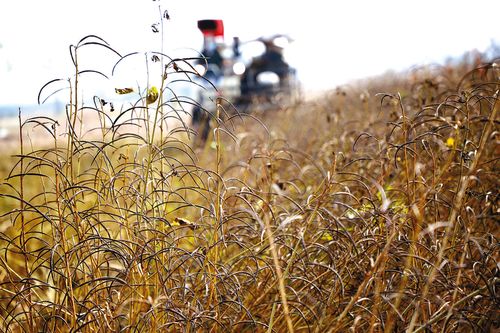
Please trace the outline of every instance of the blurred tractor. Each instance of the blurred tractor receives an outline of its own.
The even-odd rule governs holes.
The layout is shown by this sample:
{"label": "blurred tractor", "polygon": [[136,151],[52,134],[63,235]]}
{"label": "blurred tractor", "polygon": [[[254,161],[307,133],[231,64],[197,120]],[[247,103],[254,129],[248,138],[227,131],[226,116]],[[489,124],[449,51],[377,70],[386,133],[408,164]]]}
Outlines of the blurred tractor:
{"label": "blurred tractor", "polygon": [[[287,35],[276,35],[269,37],[264,37],[243,42],[237,37],[233,38],[232,44],[225,44],[224,39],[224,28],[222,20],[199,20],[198,27],[204,35],[204,44],[202,53],[204,57],[197,63],[197,70],[207,81],[203,85],[208,85],[208,81],[214,85],[222,96],[234,105],[241,112],[249,112],[255,109],[263,110],[274,109],[297,102],[300,96],[300,90],[295,69],[288,64],[284,57],[284,47],[292,41]],[[212,99],[207,91],[202,95],[201,103],[207,98]]]}

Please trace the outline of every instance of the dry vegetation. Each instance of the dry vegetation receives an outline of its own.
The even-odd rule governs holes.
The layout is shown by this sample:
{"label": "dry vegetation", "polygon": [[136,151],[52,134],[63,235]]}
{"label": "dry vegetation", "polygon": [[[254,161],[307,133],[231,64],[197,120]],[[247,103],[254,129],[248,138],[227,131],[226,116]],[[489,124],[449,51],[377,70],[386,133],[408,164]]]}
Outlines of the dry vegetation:
{"label": "dry vegetation", "polygon": [[[189,77],[189,66],[182,67],[183,60],[165,58],[161,96],[153,106],[140,97],[135,105],[112,114],[100,102],[91,107],[78,105],[77,75],[73,78],[67,112],[69,125],[65,128],[46,118],[27,119],[20,128],[24,132],[36,126],[46,132],[51,144],[41,148],[23,138],[11,172],[4,170],[0,187],[0,332],[288,332],[491,332],[499,329],[498,150],[499,62],[485,62],[477,66],[466,60],[456,65],[412,70],[404,75],[378,78],[358,86],[343,88],[315,101],[262,114],[238,114],[223,100],[217,99],[212,116],[213,134],[204,146],[193,145],[193,129],[171,119],[185,119],[181,106],[195,102],[178,96],[182,103],[165,97],[172,77]],[[99,127],[91,137],[79,130],[79,117],[84,113],[97,115],[113,125]],[[108,46],[98,38],[88,37],[72,48],[75,59],[78,48]]]}

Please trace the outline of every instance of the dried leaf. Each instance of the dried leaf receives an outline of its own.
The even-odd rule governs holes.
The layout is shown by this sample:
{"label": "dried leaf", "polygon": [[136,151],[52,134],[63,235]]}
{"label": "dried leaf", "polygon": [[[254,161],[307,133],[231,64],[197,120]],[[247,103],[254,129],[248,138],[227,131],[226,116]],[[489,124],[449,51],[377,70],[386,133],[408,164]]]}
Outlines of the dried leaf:
{"label": "dried leaf", "polygon": [[134,92],[133,88],[115,88],[115,92],[120,95],[128,94]]}
{"label": "dried leaf", "polygon": [[174,222],[176,222],[180,225],[183,226],[187,226],[191,229],[195,229],[199,227],[198,226],[192,222],[184,218],[179,217],[175,217],[177,218],[174,218]]}

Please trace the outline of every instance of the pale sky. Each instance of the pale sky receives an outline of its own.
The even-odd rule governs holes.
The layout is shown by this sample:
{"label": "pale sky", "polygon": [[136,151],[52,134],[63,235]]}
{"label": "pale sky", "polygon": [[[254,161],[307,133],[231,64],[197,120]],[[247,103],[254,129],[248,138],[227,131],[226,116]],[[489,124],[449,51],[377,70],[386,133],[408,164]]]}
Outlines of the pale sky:
{"label": "pale sky", "polygon": [[[171,19],[164,24],[164,47],[167,54],[175,56],[182,55],[186,48],[201,49],[202,37],[196,26],[198,19],[224,19],[226,40],[230,42],[235,35],[244,40],[280,33],[290,34],[295,40],[287,52],[288,60],[297,70],[305,89],[310,90],[333,88],[350,80],[383,73],[390,69],[401,70],[416,64],[443,62],[447,56],[458,56],[470,49],[485,50],[493,40],[500,44],[500,31],[498,24],[500,0],[455,1],[447,0],[393,1],[389,0],[369,1],[328,1],[324,0],[292,1],[253,0],[248,2],[233,0],[209,1],[163,0],[159,1],[145,0],[35,0],[9,1],[3,0],[0,6],[0,104],[35,104],[39,88],[46,82],[54,78],[66,78],[72,75],[68,47],[87,34],[97,34],[122,54],[134,51],[160,50],[160,34],[151,33],[151,24],[159,21],[160,11],[168,10]],[[88,61],[100,62],[102,58],[98,56]]]}

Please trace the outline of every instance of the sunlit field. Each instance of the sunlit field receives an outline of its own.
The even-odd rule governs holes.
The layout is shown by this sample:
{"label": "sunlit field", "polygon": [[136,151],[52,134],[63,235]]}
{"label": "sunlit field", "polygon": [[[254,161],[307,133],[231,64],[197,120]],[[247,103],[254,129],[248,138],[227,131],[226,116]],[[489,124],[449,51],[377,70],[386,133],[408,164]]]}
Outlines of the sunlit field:
{"label": "sunlit field", "polygon": [[212,108],[204,110],[211,122],[207,141],[200,139],[199,128],[192,127],[190,109],[197,101],[175,93],[176,79],[190,83],[196,72],[187,59],[172,59],[158,54],[150,75],[162,78],[157,99],[149,98],[150,86],[135,92],[135,102],[116,106],[96,95],[92,104],[81,105],[82,79],[88,75],[105,76],[101,72],[79,67],[81,49],[115,51],[97,36],[88,36],[70,49],[75,65],[70,80],[47,81],[39,96],[41,102],[63,86],[68,101],[63,122],[48,117],[22,118],[9,158],[0,162],[0,332],[494,332],[500,329],[499,309],[499,122],[500,61],[475,56],[442,66],[430,66],[379,77],[343,87],[314,99],[263,111],[256,104],[242,113],[221,96],[213,100]]}

